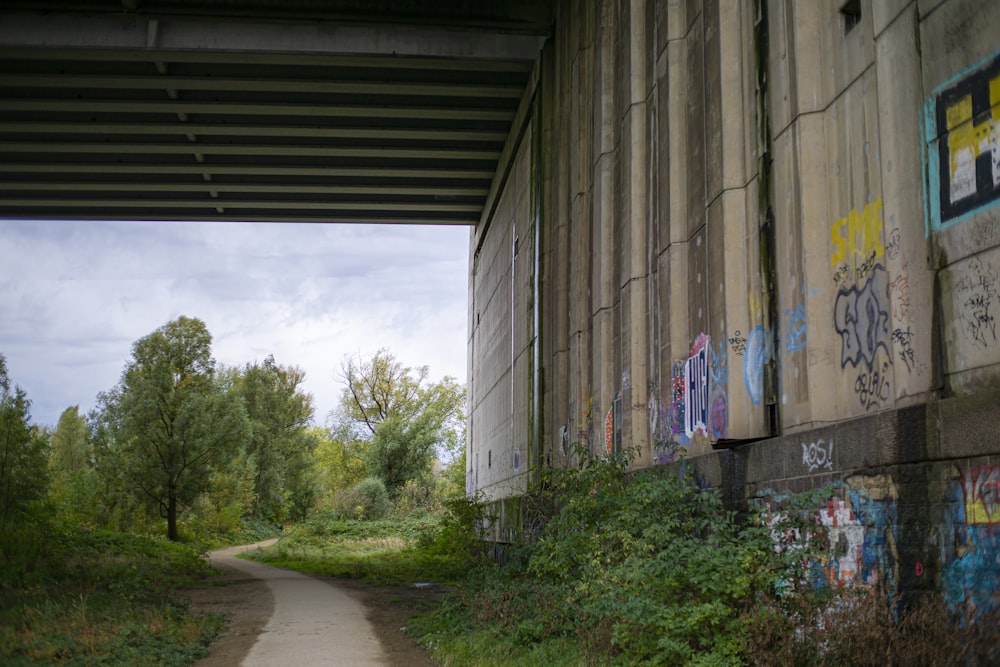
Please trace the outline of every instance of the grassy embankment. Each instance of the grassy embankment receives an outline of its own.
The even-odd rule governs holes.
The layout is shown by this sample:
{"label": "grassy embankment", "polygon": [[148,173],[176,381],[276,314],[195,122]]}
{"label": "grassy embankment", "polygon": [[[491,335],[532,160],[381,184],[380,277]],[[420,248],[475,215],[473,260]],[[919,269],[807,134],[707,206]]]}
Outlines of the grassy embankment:
{"label": "grassy embankment", "polygon": [[191,547],[157,538],[64,526],[25,525],[5,528],[0,540],[0,664],[12,666],[44,664],[130,666],[190,665],[205,653],[208,644],[225,623],[221,617],[191,614],[180,590],[194,584],[212,571],[207,561]]}

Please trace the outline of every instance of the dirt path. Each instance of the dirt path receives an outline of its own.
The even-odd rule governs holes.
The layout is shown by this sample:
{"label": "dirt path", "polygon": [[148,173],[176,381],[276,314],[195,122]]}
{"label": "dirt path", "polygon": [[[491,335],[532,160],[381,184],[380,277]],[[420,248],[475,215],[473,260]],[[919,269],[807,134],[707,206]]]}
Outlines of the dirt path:
{"label": "dirt path", "polygon": [[439,596],[438,592],[426,589],[374,587],[311,576],[236,558],[238,552],[269,545],[273,541],[211,553],[212,563],[226,573],[218,585],[190,592],[194,609],[225,613],[229,619],[227,631],[211,646],[209,656],[198,663],[197,667],[265,666],[278,665],[333,665],[407,667],[429,667],[435,663],[402,630],[412,613],[433,603]]}

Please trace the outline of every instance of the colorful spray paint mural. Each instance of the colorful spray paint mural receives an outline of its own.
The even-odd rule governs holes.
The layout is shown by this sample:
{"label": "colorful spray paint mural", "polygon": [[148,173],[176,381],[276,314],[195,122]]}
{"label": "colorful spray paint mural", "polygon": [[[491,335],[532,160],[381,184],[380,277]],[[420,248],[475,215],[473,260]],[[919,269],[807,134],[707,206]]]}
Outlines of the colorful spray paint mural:
{"label": "colorful spray paint mural", "polygon": [[924,107],[924,128],[929,189],[928,194],[928,231],[938,231],[995,205],[1000,198],[1000,54],[995,54],[960,73],[932,92]]}
{"label": "colorful spray paint mural", "polygon": [[695,341],[684,367],[684,393],[683,398],[685,406],[684,432],[687,437],[691,438],[699,434],[706,434],[708,421],[709,373],[709,338],[704,334],[700,334]]}
{"label": "colorful spray paint mural", "polygon": [[883,583],[889,591],[895,589],[898,574],[897,527],[898,494],[894,483],[888,475],[854,476],[825,488],[830,492],[815,506],[802,510],[789,507],[790,497],[767,490],[758,495],[757,502],[766,506],[772,527],[780,525],[780,519],[792,512],[803,512],[806,525],[817,525],[817,530],[807,535],[772,532],[776,547],[800,539],[815,539],[819,534],[825,537],[829,555],[809,563],[813,586],[840,588],[852,586],[872,586]]}
{"label": "colorful spray paint mural", "polygon": [[687,446],[697,437],[719,440],[728,436],[728,381],[729,377],[727,339],[722,339],[713,347],[710,337],[702,332],[695,340],[686,359],[675,361],[672,366],[668,400],[664,401],[649,400],[650,410],[656,410],[655,418],[651,413],[650,424],[656,426],[652,436],[658,452],[657,457],[658,462],[665,463],[674,460],[676,445]]}
{"label": "colorful spray paint mural", "polygon": [[974,621],[984,614],[1000,609],[1000,465],[970,467],[959,471],[959,475],[951,485],[950,512],[946,522],[947,530],[941,541],[942,585],[946,602],[969,621]]}

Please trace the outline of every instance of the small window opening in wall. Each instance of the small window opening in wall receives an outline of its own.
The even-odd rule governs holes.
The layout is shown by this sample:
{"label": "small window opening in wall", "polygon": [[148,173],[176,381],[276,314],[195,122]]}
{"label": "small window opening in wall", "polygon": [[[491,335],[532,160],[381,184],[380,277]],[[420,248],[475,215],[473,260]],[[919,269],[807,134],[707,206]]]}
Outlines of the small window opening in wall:
{"label": "small window opening in wall", "polygon": [[492,460],[492,452],[490,449],[488,452],[488,468],[491,468]]}
{"label": "small window opening in wall", "polygon": [[840,12],[843,18],[845,35],[855,28],[861,21],[861,4],[860,0],[849,0],[841,7]]}

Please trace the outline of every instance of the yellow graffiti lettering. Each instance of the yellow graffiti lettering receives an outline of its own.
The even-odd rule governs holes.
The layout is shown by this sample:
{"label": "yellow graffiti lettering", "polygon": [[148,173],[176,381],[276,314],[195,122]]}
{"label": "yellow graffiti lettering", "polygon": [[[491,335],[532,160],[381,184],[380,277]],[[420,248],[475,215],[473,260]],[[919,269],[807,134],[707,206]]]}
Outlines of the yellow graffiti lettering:
{"label": "yellow graffiti lettering", "polygon": [[752,320],[757,318],[763,315],[763,301],[761,295],[751,290],[748,294],[748,305],[749,315]]}
{"label": "yellow graffiti lettering", "polygon": [[989,84],[990,104],[992,108],[991,117],[978,124],[974,123],[972,95],[966,95],[945,109],[945,118],[948,132],[949,172],[951,182],[950,197],[952,203],[975,194],[976,188],[975,161],[983,153],[993,150],[993,139],[994,125],[1000,122],[1000,75],[990,80]]}
{"label": "yellow graffiti lettering", "polygon": [[836,266],[847,259],[847,252],[846,241],[843,235],[843,229],[847,222],[847,218],[841,218],[835,222],[831,230],[831,240],[835,248],[831,256],[831,265]]}
{"label": "yellow graffiti lettering", "polygon": [[882,257],[885,253],[883,238],[884,223],[882,217],[882,200],[878,199],[864,207],[859,214],[858,209],[852,209],[847,217],[836,220],[831,229],[831,241],[833,248],[831,255],[831,265],[836,266],[850,258],[860,255],[866,259],[872,257]]}

